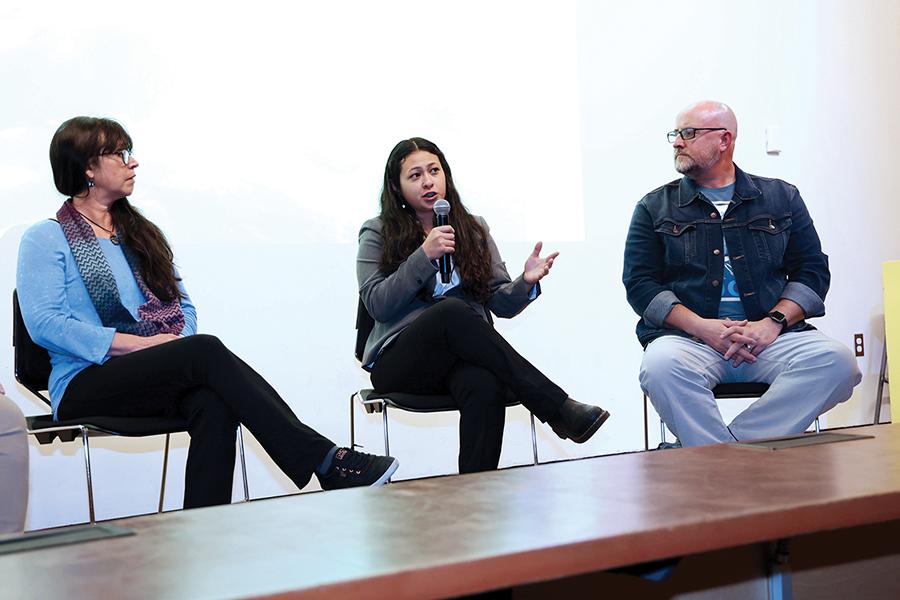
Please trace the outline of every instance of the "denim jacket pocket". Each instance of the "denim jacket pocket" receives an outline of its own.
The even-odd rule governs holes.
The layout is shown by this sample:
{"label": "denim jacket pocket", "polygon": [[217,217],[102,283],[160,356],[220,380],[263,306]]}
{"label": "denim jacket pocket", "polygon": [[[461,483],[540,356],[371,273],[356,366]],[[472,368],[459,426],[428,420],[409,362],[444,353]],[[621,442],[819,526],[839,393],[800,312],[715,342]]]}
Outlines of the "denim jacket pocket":
{"label": "denim jacket pocket", "polygon": [[792,223],[791,215],[774,216],[770,215],[760,215],[749,222],[747,226],[756,247],[759,258],[768,262],[781,263],[785,253]]}
{"label": "denim jacket pocket", "polygon": [[655,233],[660,234],[665,247],[666,261],[668,265],[682,265],[690,263],[696,255],[696,226],[694,222],[682,223],[669,219],[665,219],[655,225]]}

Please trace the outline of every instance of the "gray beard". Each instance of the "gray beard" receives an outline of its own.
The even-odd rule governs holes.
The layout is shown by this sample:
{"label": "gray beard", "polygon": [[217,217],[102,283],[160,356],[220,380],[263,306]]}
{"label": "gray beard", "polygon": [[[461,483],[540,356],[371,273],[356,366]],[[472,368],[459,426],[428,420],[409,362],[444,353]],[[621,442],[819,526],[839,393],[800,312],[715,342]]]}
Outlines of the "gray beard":
{"label": "gray beard", "polygon": [[689,176],[704,171],[713,167],[718,160],[720,155],[716,154],[708,157],[704,164],[700,162],[704,157],[695,158],[685,155],[676,156],[674,159],[674,165],[677,172]]}
{"label": "gray beard", "polygon": [[674,160],[674,166],[676,171],[684,175],[688,175],[698,170],[698,165],[692,158],[684,155],[676,156]]}

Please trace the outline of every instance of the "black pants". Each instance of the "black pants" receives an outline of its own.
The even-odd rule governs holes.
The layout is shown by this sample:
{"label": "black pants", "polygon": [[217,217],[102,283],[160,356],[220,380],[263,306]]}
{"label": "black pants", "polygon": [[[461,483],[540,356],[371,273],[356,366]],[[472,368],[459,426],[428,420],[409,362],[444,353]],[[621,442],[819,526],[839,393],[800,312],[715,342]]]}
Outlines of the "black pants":
{"label": "black pants", "polygon": [[425,311],[393,341],[377,360],[371,375],[374,388],[381,392],[400,392],[426,394],[449,394],[456,402],[460,411],[460,438],[459,469],[461,473],[495,469],[499,463],[505,414],[506,388],[510,389],[524,406],[543,422],[557,414],[568,395],[512,348],[508,342],[469,305],[462,300],[451,298],[439,302]]}
{"label": "black pants", "polygon": [[187,421],[191,439],[186,468],[184,508],[230,503],[231,499],[235,454],[236,429],[239,423],[243,423],[287,476],[300,488],[304,487],[334,444],[299,420],[278,394],[259,374],[226,348],[218,338],[207,335],[194,335],[147,349],[112,358],[102,365],[88,367],[74,377],[69,384],[58,409],[59,419],[99,416],[133,417],[182,415]]}

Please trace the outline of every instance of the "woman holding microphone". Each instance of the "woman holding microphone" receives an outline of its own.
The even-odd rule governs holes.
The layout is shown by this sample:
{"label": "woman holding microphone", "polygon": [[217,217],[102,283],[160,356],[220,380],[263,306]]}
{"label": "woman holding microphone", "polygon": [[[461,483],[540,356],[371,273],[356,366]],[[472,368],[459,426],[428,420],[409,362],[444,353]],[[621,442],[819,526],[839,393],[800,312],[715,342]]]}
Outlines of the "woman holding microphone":
{"label": "woman holding microphone", "polygon": [[[604,409],[575,401],[518,353],[493,329],[490,313],[506,318],[515,316],[540,294],[540,280],[549,273],[558,252],[542,257],[540,241],[526,261],[522,275],[511,280],[484,219],[469,214],[459,198],[447,160],[436,145],[422,137],[400,141],[389,155],[384,174],[380,216],[364,223],[360,231],[357,270],[360,297],[376,323],[364,350],[363,362],[377,391],[451,395],[461,412],[459,466],[460,473],[496,469],[500,457],[507,388],[531,413],[550,425],[559,437],[581,443],[587,441],[610,415]],[[450,203],[449,225],[435,225],[434,205],[441,198]],[[448,281],[443,282],[437,262],[446,255],[452,256],[454,267]]]}

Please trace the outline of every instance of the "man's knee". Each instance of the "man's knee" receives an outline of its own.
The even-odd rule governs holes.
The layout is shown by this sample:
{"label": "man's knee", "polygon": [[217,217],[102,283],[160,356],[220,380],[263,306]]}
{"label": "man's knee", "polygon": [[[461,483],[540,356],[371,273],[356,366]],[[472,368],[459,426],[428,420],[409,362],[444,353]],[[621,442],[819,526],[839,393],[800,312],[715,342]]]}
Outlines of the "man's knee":
{"label": "man's knee", "polygon": [[685,355],[680,349],[683,341],[673,336],[665,336],[655,340],[648,345],[644,353],[640,369],[639,375],[642,386],[645,389],[655,381],[665,380],[674,374],[689,367]]}
{"label": "man's knee", "polygon": [[855,357],[849,348],[832,339],[827,339],[822,345],[820,357],[822,361],[822,371],[824,375],[830,377],[837,382],[847,382],[852,388],[861,382],[862,375]]}

